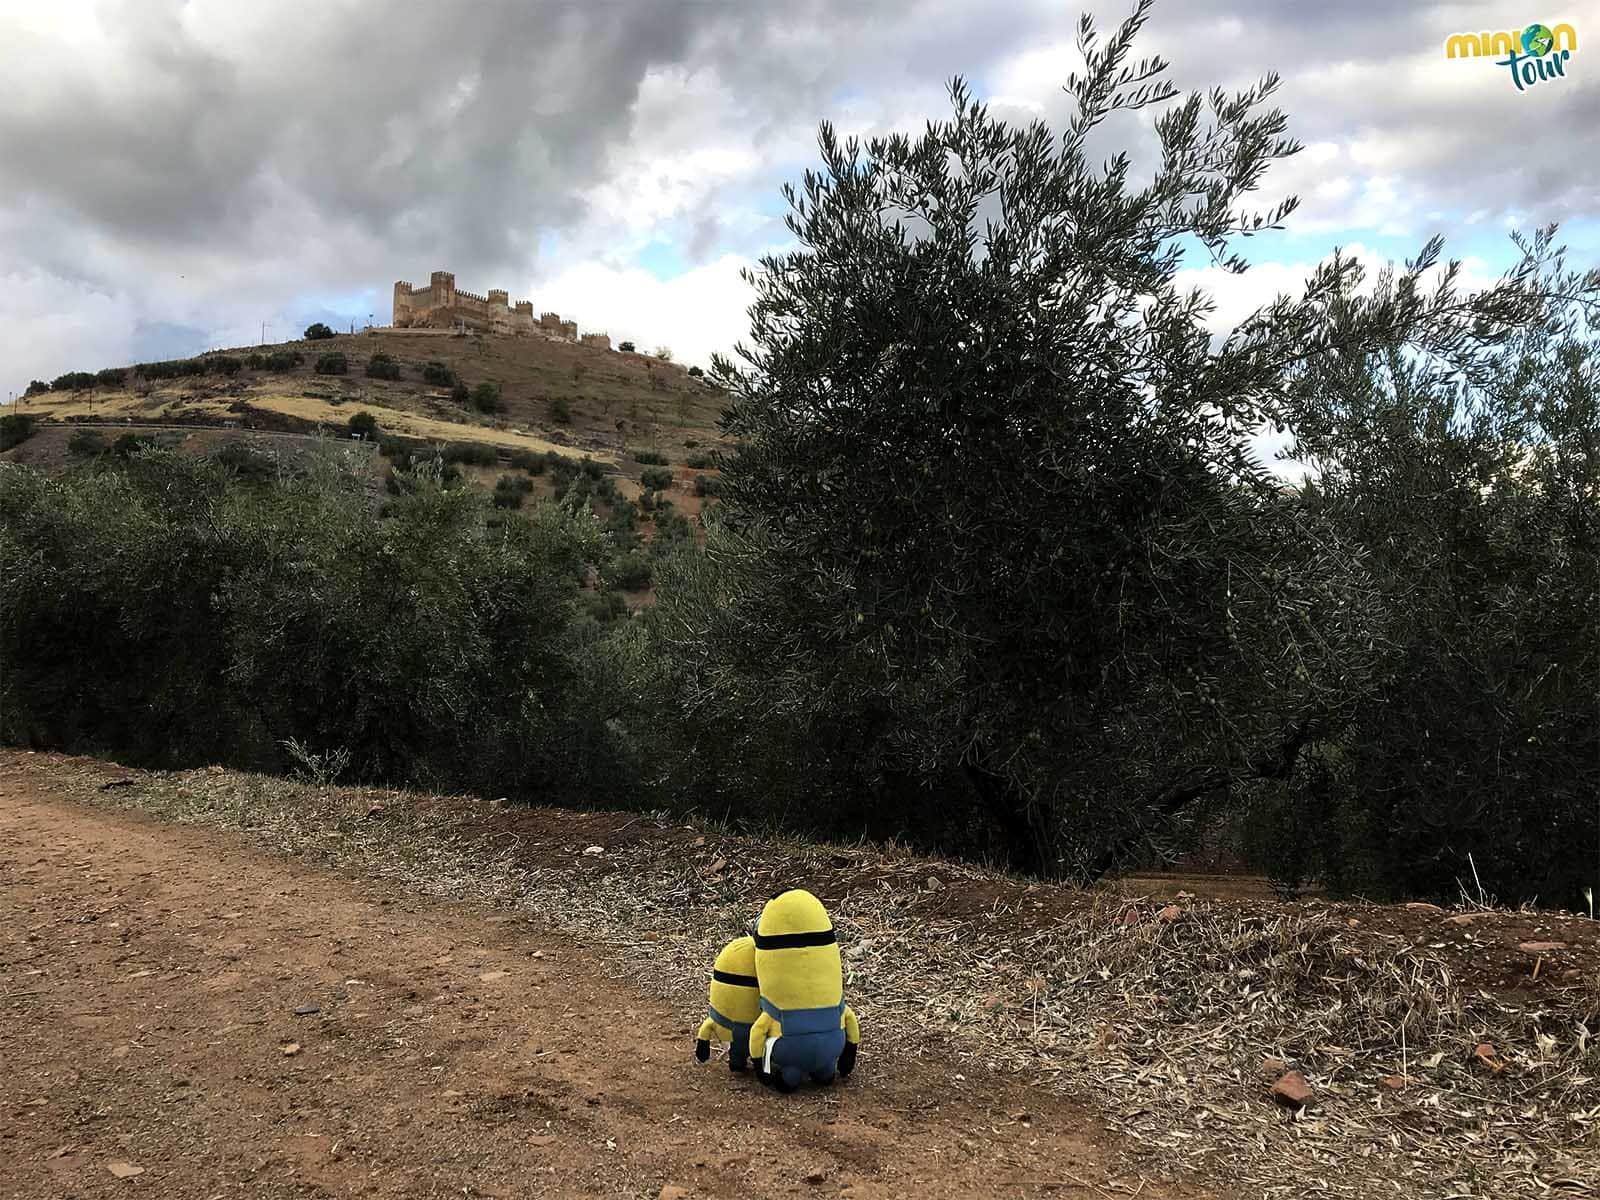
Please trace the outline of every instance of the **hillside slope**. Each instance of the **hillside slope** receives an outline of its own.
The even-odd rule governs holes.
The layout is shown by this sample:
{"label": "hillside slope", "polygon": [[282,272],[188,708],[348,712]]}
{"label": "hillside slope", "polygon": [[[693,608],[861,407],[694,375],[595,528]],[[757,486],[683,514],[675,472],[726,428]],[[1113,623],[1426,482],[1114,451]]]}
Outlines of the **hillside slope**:
{"label": "hillside slope", "polygon": [[[450,334],[437,331],[380,328],[334,338],[215,352],[186,361],[201,372],[168,377],[139,366],[98,373],[94,386],[79,386],[87,377],[63,376],[52,390],[23,398],[15,409],[44,423],[181,424],[283,432],[343,431],[355,411],[372,411],[383,434],[414,440],[478,442],[504,449],[591,456],[623,469],[636,451],[653,451],[675,465],[708,453],[719,441],[717,423],[726,398],[682,366],[646,356],[527,336]],[[439,364],[470,389],[488,381],[499,386],[503,409],[488,415],[452,398],[451,387],[422,377],[429,362]],[[374,353],[387,354],[401,367],[398,381],[367,377],[365,368]],[[317,374],[316,360],[329,353],[345,354],[348,374]],[[277,370],[265,365],[275,357],[298,356],[299,361]]]}

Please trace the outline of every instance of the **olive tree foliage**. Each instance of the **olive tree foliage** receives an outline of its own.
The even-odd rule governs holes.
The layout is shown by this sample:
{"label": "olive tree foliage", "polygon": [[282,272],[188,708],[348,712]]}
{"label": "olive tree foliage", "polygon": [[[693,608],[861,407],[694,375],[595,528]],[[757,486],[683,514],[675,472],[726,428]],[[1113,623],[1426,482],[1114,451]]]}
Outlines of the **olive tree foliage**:
{"label": "olive tree foliage", "polygon": [[[1028,870],[1087,875],[1171,844],[1199,805],[1257,781],[1291,778],[1311,744],[1349,720],[1380,656],[1378,603],[1360,546],[1323,513],[1297,504],[1251,453],[1251,433],[1282,411],[1309,363],[1396,345],[1458,358],[1499,339],[1537,307],[1537,286],[1524,272],[1477,296],[1422,286],[1440,251],[1432,245],[1381,294],[1361,295],[1355,262],[1335,255],[1295,298],[1282,297],[1214,344],[1208,297],[1176,286],[1185,247],[1242,272],[1234,240],[1280,224],[1294,200],[1257,213],[1245,205],[1266,168],[1297,149],[1269,100],[1275,77],[1235,95],[1179,96],[1163,80],[1164,62],[1129,58],[1149,5],[1142,3],[1106,41],[1082,22],[1084,70],[1066,83],[1076,109],[1063,132],[1001,122],[954,80],[951,117],[920,134],[840,141],[826,123],[818,135],[822,166],[785,192],[796,251],[765,258],[754,273],[750,341],[712,371],[731,398],[724,428],[740,449],[728,459],[703,561],[667,564],[650,626],[676,727],[658,750],[661,778],[683,801],[734,813],[754,805],[814,825],[859,812],[868,830],[994,854]],[[1126,152],[1103,160],[1090,144],[1109,117],[1154,108],[1160,160],[1142,185]]]}
{"label": "olive tree foliage", "polygon": [[[1343,734],[1314,749],[1305,786],[1264,794],[1249,826],[1254,848],[1289,881],[1314,874],[1347,889],[1452,895],[1481,888],[1503,900],[1582,906],[1581,888],[1600,882],[1600,341],[1600,271],[1570,272],[1548,229],[1522,247],[1551,303],[1505,342],[1456,360],[1384,350],[1322,361],[1302,372],[1291,407],[1292,454],[1316,468],[1305,502],[1367,549],[1367,574],[1381,599],[1377,637],[1388,649]],[[1379,280],[1380,294],[1399,286],[1393,277]]]}

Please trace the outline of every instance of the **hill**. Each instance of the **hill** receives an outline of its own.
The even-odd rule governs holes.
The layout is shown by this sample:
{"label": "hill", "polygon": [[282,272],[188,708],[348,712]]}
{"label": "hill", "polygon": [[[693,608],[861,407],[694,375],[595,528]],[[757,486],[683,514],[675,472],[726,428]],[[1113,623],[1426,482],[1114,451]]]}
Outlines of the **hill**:
{"label": "hill", "polygon": [[[674,503],[691,513],[699,510],[693,476],[722,442],[716,426],[725,400],[722,393],[683,366],[638,353],[610,350],[539,337],[378,328],[359,333],[208,353],[192,359],[70,373],[19,401],[16,410],[40,422],[34,437],[5,453],[6,458],[50,467],[67,457],[68,426],[127,426],[166,431],[164,439],[187,451],[214,447],[219,440],[326,432],[348,435],[350,416],[365,410],[375,417],[380,437],[411,444],[463,443],[493,447],[503,462],[515,451],[595,459],[617,476],[624,495],[638,496],[639,454],[658,456],[674,468]],[[482,412],[454,383],[471,393],[486,382],[499,388],[498,411]],[[374,378],[366,373],[375,355],[386,355],[398,370],[398,378]],[[345,356],[345,374],[319,374],[318,361],[331,353]],[[475,482],[492,482],[495,471],[467,472]]]}

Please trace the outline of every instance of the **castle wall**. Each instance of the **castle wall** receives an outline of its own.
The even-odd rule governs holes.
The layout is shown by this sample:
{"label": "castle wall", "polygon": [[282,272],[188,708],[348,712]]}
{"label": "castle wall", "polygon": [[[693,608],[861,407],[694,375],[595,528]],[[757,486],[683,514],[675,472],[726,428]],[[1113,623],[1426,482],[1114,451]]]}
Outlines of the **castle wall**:
{"label": "castle wall", "polygon": [[[415,288],[403,281],[395,284],[392,325],[397,328],[450,327],[462,322],[471,328],[515,332],[540,332],[551,337],[569,341],[579,341],[577,322],[561,320],[559,314],[547,312],[535,317],[531,301],[518,301],[513,308],[505,290],[493,289],[485,296],[455,288],[454,276],[451,272],[434,271],[426,288]],[[602,333],[582,337],[584,344],[609,349],[609,338]]]}

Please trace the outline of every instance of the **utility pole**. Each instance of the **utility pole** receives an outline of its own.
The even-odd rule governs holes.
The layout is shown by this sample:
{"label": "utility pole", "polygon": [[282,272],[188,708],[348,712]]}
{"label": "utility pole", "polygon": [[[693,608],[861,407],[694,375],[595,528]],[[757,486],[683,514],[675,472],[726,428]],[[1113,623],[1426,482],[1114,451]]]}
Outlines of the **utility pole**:
{"label": "utility pole", "polygon": [[266,344],[265,341],[265,326],[266,322],[262,320],[261,327],[261,340],[260,344],[264,348]]}

